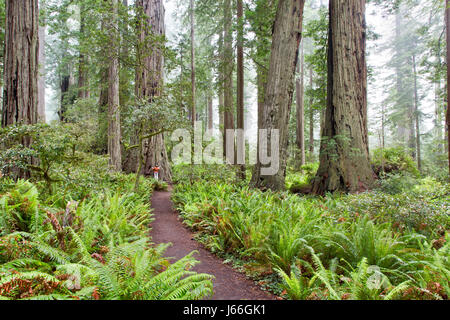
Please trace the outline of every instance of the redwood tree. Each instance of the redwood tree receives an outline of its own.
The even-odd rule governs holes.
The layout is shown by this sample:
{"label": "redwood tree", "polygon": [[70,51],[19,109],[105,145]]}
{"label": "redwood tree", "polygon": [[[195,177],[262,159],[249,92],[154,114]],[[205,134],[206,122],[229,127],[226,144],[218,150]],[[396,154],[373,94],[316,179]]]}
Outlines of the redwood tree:
{"label": "redwood tree", "polygon": [[226,131],[230,129],[235,129],[233,93],[233,72],[234,68],[233,51],[233,41],[232,18],[232,5],[231,0],[225,0],[224,5],[224,33],[223,62],[223,72],[224,81],[223,85],[224,95],[224,151],[225,153],[227,142],[226,135]]}
{"label": "redwood tree", "polygon": [[5,56],[4,71],[5,81],[2,120],[3,127],[15,124],[35,124],[38,119],[38,49],[38,18],[39,14],[38,7],[38,0],[25,0],[21,1],[13,0],[6,0]]}
{"label": "redwood tree", "polygon": [[447,114],[446,119],[447,131],[448,135],[447,136],[448,142],[449,164],[449,173],[450,171],[450,106],[449,102],[450,92],[450,0],[446,0],[446,10],[445,14],[446,26],[447,50]]}
{"label": "redwood tree", "polygon": [[[243,46],[244,36],[243,23],[244,25],[243,16],[243,0],[237,0],[237,13],[238,25],[237,48],[237,129],[244,130],[244,121],[245,123],[244,114],[244,53]],[[245,165],[240,165],[238,168],[238,173],[237,175],[239,179],[244,180],[246,179],[246,170]],[[241,148],[245,148],[245,139],[242,143]],[[245,163],[245,159],[239,159],[244,161]]]}
{"label": "redwood tree", "polygon": [[[140,41],[145,44],[143,52],[139,53],[143,61],[143,65],[136,70],[136,96],[152,102],[155,97],[160,95],[163,83],[164,61],[162,45],[158,43],[152,43],[152,48],[146,48],[150,32],[156,37],[162,37],[165,35],[164,10],[163,0],[137,0],[136,5],[140,7],[144,15],[143,19],[147,22],[142,24],[142,28],[140,34]],[[152,172],[152,167],[158,165],[161,169],[159,179],[170,182],[172,178],[171,170],[163,135],[162,133],[144,141],[144,147],[142,173],[149,176]]]}
{"label": "redwood tree", "polygon": [[313,192],[317,194],[323,194],[329,191],[357,192],[368,189],[373,182],[374,176],[369,159],[367,115],[367,72],[365,52],[366,44],[365,0],[352,0],[342,1],[330,0],[329,47],[328,70],[328,98],[323,131],[320,155],[320,166],[313,187]]}
{"label": "redwood tree", "polygon": [[259,115],[261,120],[259,129],[265,129],[269,131],[269,145],[278,141],[270,141],[270,132],[272,129],[279,130],[279,155],[270,155],[274,158],[279,157],[279,168],[278,172],[272,175],[263,175],[262,170],[265,166],[258,160],[254,170],[251,184],[255,187],[277,191],[285,189],[285,181],[288,152],[288,123],[293,100],[295,72],[299,54],[299,45],[301,41],[304,3],[304,0],[280,0],[278,4],[276,17],[273,30],[270,64],[265,91],[263,107]]}
{"label": "redwood tree", "polygon": [[299,152],[297,161],[297,165],[300,167],[306,163],[305,140],[304,130],[305,130],[304,104],[304,45],[302,45],[301,56],[299,64],[298,62],[297,70],[300,74],[300,77],[296,79],[296,135],[296,144]]}
{"label": "redwood tree", "polygon": [[109,27],[108,29],[110,41],[109,51],[111,54],[109,58],[108,77],[108,152],[111,166],[114,171],[121,171],[122,167],[121,144],[120,108],[119,89],[119,44],[120,42],[117,30],[118,30],[118,0],[110,0],[109,4],[111,7],[111,16],[109,20]]}

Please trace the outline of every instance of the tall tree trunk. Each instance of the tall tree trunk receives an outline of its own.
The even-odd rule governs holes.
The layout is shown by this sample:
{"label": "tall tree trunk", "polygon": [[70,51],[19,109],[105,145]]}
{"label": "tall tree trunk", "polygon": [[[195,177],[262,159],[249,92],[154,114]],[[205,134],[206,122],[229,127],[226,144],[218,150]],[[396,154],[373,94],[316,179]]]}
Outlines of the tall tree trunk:
{"label": "tall tree trunk", "polygon": [[38,59],[39,48],[38,37],[38,17],[39,13],[37,0],[25,0],[21,1],[13,0],[6,0],[6,7],[5,54],[4,73],[5,81],[2,118],[2,127],[18,124],[33,124],[37,123],[38,117]]}
{"label": "tall tree trunk", "polygon": [[[237,0],[237,18],[238,22],[237,49],[237,129],[244,130],[244,121],[245,123],[244,114],[244,50],[243,46],[244,38],[244,32],[243,27],[244,23],[243,18],[243,0]],[[237,176],[239,180],[246,180],[246,166],[241,162],[245,162],[245,158],[237,160],[241,160],[239,164]],[[245,151],[245,139],[242,142],[239,138],[237,142],[242,144],[238,146],[241,150]],[[243,156],[245,156],[245,152],[244,152]]]}
{"label": "tall tree trunk", "polygon": [[416,148],[417,156],[416,158],[419,171],[422,171],[421,150],[420,120],[419,103],[418,89],[417,78],[417,73],[416,58],[414,54],[413,57],[413,64],[414,86],[414,106],[415,104],[414,110],[415,120],[416,142]]}
{"label": "tall tree trunk", "polygon": [[[417,148],[416,121],[416,113],[415,109],[416,109],[414,93],[414,91],[412,97],[410,100],[408,116],[409,116],[409,148],[411,152],[412,157],[417,161]],[[412,77],[414,80],[416,76],[414,73],[415,62],[415,58],[413,55],[408,61],[413,65],[412,72]]]}
{"label": "tall tree trunk", "polygon": [[[447,67],[447,107],[446,120],[447,136],[448,142],[447,147],[448,145],[449,163],[449,173],[450,171],[450,67]],[[446,59],[447,57],[447,66],[450,66],[450,0],[446,0],[446,9],[445,13],[446,27],[447,50]],[[449,179],[450,181],[450,176]]]}
{"label": "tall tree trunk", "polygon": [[194,14],[194,1],[190,0],[190,15],[191,37],[191,93],[192,97],[191,104],[191,115],[192,127],[194,127],[196,119],[197,112],[196,111],[196,78],[195,55],[195,37]]}
{"label": "tall tree trunk", "polygon": [[108,83],[108,151],[111,168],[115,171],[120,172],[122,168],[121,135],[120,109],[119,105],[120,101],[119,94],[119,46],[120,42],[118,34],[118,0],[110,0],[109,4],[111,7],[112,17],[110,18],[109,33],[110,44],[108,50],[113,53],[109,58]]}
{"label": "tall tree trunk", "polygon": [[39,46],[38,63],[39,67],[38,90],[38,109],[37,113],[38,121],[44,123],[46,122],[45,103],[45,87],[46,89],[45,82],[45,42],[46,28],[44,24],[39,27]]}
{"label": "tall tree trunk", "polygon": [[[251,184],[255,187],[263,189],[270,189],[276,191],[285,189],[285,182],[288,151],[288,125],[294,90],[294,85],[295,71],[298,60],[302,31],[304,0],[279,0],[273,32],[270,65],[265,92],[264,106],[262,116],[261,129],[268,129],[268,145],[276,144],[279,142],[279,150],[278,154],[271,154],[272,159],[272,163],[271,170],[267,171],[260,158],[256,165],[253,175]],[[272,130],[279,130],[279,141],[276,141],[272,134]]]}
{"label": "tall tree trunk", "polygon": [[223,38],[224,33],[221,29],[219,37],[219,58],[220,62],[219,63],[217,73],[218,71],[218,96],[219,104],[218,108],[219,120],[219,127],[221,134],[222,139],[224,139],[224,124],[225,126],[224,119],[224,66],[223,68],[224,60],[224,36]]}
{"label": "tall tree trunk", "polygon": [[233,53],[233,45],[232,22],[232,7],[231,0],[225,0],[224,11],[224,59],[223,63],[224,73],[224,152],[226,149],[227,142],[227,138],[226,131],[229,129],[235,129],[234,118],[233,86],[233,72],[234,68]]}
{"label": "tall tree trunk", "polygon": [[79,29],[80,36],[79,42],[80,44],[79,54],[78,75],[78,98],[85,99],[89,97],[89,91],[87,87],[87,65],[86,48],[84,47],[85,31],[85,21],[86,9],[84,3],[80,3],[80,31]]}
{"label": "tall tree trunk", "polygon": [[214,126],[213,119],[213,97],[212,99],[211,95],[208,95],[207,101],[208,105],[208,125],[208,130],[213,130],[213,124]]}
{"label": "tall tree trunk", "polygon": [[[395,21],[396,25],[395,30],[395,54],[397,57],[403,55],[404,51],[404,47],[402,47],[401,34],[403,26],[402,17],[403,13],[401,9],[402,6],[400,2],[395,11]],[[400,62],[397,60],[395,70],[396,84],[397,104],[397,108],[404,108],[404,106],[399,104],[402,100],[401,101],[400,97],[405,94],[404,81],[403,83],[404,75],[400,66]],[[405,119],[398,120],[396,124],[397,129],[396,136],[397,141],[404,147],[408,145],[407,141],[408,137],[407,138],[408,132],[407,125],[405,121],[407,118],[407,114],[405,114]]]}
{"label": "tall tree trunk", "polygon": [[443,143],[444,139],[442,133],[442,115],[441,104],[440,91],[441,87],[440,85],[440,81],[438,81],[435,85],[435,116],[434,120],[435,138],[438,143],[436,152],[439,155],[443,154],[444,148]]}
{"label": "tall tree trunk", "polygon": [[[315,145],[314,136],[314,119],[315,111],[313,105],[313,97],[311,97],[310,102],[309,123],[309,146],[310,158],[312,162],[314,159],[314,149],[315,151],[314,143]],[[310,88],[313,89],[313,71],[311,67],[310,72]]]}
{"label": "tall tree trunk", "polygon": [[299,154],[298,165],[299,167],[303,166],[306,162],[305,155],[306,155],[305,148],[305,138],[304,133],[305,129],[304,112],[304,45],[301,45],[301,55],[299,63],[297,65],[297,72],[300,73],[300,77],[296,79],[296,104],[297,108],[296,113],[296,143],[299,150]]}
{"label": "tall tree trunk", "polygon": [[330,0],[329,50],[328,71],[328,97],[324,129],[322,135],[322,140],[320,158],[320,167],[314,182],[313,189],[314,194],[322,194],[335,191],[352,192],[367,190],[373,184],[374,174],[370,166],[368,142],[367,107],[367,71],[365,54],[366,48],[365,0],[352,0],[340,1]]}
{"label": "tall tree trunk", "polygon": [[[163,52],[158,47],[148,48],[149,55],[145,52],[143,68],[138,70],[136,88],[138,98],[139,97],[147,99],[151,102],[154,98],[160,95],[163,84],[164,62]],[[152,167],[157,166],[161,168],[159,175],[159,179],[169,182],[171,181],[172,175],[169,160],[167,153],[163,133],[151,138],[144,142],[143,155],[144,162],[142,167],[142,171],[137,174],[152,175]],[[164,9],[163,0],[137,0],[136,5],[141,7],[147,21],[147,25],[151,27],[152,33],[157,36],[165,36]],[[141,40],[148,36],[147,30],[142,30],[141,35]]]}

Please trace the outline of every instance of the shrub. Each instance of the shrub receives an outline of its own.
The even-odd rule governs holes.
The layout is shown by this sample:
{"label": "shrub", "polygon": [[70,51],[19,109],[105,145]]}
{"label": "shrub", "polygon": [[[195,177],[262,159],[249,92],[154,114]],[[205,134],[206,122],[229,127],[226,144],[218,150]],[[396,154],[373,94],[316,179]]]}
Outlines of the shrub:
{"label": "shrub", "polygon": [[389,174],[408,173],[416,177],[420,176],[420,173],[417,168],[416,164],[411,156],[407,154],[405,150],[399,146],[395,148],[377,149],[373,152],[372,160],[372,164],[375,172],[380,178],[385,174]]}

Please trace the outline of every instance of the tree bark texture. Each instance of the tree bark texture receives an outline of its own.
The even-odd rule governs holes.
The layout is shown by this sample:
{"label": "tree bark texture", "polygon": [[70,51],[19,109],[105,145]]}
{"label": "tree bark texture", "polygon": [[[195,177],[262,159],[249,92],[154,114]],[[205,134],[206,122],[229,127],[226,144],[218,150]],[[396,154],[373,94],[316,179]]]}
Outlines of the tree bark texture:
{"label": "tree bark texture", "polygon": [[[243,23],[244,25],[243,16],[243,0],[237,0],[237,15],[238,25],[237,48],[237,129],[244,130],[245,123],[244,114],[245,116],[244,103],[244,50],[243,46],[244,36]],[[245,165],[239,165],[237,175],[239,180],[246,180],[246,169]],[[245,148],[245,141],[243,141],[243,146],[240,147]]]}
{"label": "tree bark texture", "polygon": [[38,19],[39,13],[37,0],[25,0],[21,1],[13,0],[6,0],[6,7],[5,53],[4,74],[5,80],[3,101],[2,124],[3,127],[16,124],[33,124],[37,123],[38,117],[38,56],[39,52],[38,33]]}
{"label": "tree bark texture", "polygon": [[285,181],[288,151],[288,123],[292,105],[294,90],[294,84],[295,72],[299,54],[299,47],[302,36],[303,11],[305,2],[304,0],[280,0],[278,4],[276,17],[273,32],[273,38],[272,42],[270,64],[265,91],[264,105],[261,117],[261,125],[260,129],[264,129],[268,130],[268,146],[278,142],[271,139],[271,130],[279,130],[279,155],[272,155],[272,158],[278,158],[279,162],[279,169],[277,174],[264,176],[261,169],[264,167],[260,161],[256,164],[251,183],[254,187],[276,191],[285,189]]}
{"label": "tree bark texture", "polygon": [[[447,108],[446,119],[447,137],[448,141],[447,146],[448,146],[449,164],[449,174],[450,172],[450,67],[447,67]],[[447,51],[446,57],[447,59],[447,66],[450,66],[450,0],[446,0],[446,10],[445,14],[446,26]],[[450,181],[450,176],[449,179]]]}
{"label": "tree bark texture", "polygon": [[224,75],[224,144],[224,150],[226,150],[227,139],[226,138],[226,130],[231,129],[235,129],[234,116],[233,85],[233,72],[234,68],[233,51],[232,10],[232,5],[231,0],[225,0],[224,11],[224,59],[223,63]]}
{"label": "tree bark texture", "polygon": [[[310,101],[309,120],[309,148],[310,158],[312,162],[314,158],[314,152],[315,148],[314,143],[315,145],[314,136],[314,118],[315,112],[313,104],[313,99],[312,96]],[[313,71],[311,67],[310,72],[310,88],[313,89]]]}
{"label": "tree bark texture", "polygon": [[323,131],[320,158],[320,166],[313,187],[313,192],[317,194],[340,191],[347,192],[354,192],[366,190],[372,185],[374,174],[370,165],[368,143],[367,106],[367,70],[365,54],[366,44],[365,0],[330,0],[330,15],[328,77],[328,98]]}
{"label": "tree bark texture", "polygon": [[195,37],[194,14],[194,0],[190,0],[190,15],[191,37],[191,96],[192,94],[191,101],[191,115],[192,127],[194,127],[196,119],[197,112],[196,111],[196,77],[195,54]]}
{"label": "tree bark texture", "polygon": [[119,87],[119,44],[120,42],[118,34],[118,0],[111,0],[110,3],[112,10],[112,16],[110,20],[110,25],[108,29],[110,33],[110,46],[108,49],[113,52],[109,60],[108,79],[108,152],[110,161],[110,165],[113,170],[119,172],[122,170],[121,136],[120,108]]}
{"label": "tree bark texture", "polygon": [[45,57],[45,44],[46,26],[39,26],[39,46],[38,63],[39,67],[38,88],[38,122],[44,123],[46,122],[45,103]]}
{"label": "tree bark texture", "polygon": [[85,37],[86,28],[85,24],[86,24],[85,20],[86,10],[85,5],[82,3],[80,6],[80,37],[79,41],[81,45],[79,52],[78,75],[78,98],[85,99],[89,98],[90,94],[88,87],[88,77],[87,70],[88,72],[87,61],[88,59],[86,53],[86,49],[82,45],[84,41]]}
{"label": "tree bark texture", "polygon": [[304,133],[305,129],[304,104],[304,49],[302,45],[301,53],[301,57],[296,70],[300,73],[300,77],[296,79],[296,104],[297,108],[296,113],[296,143],[299,150],[299,155],[298,164],[301,168],[306,162],[305,141],[305,137]]}
{"label": "tree bark texture", "polygon": [[[144,98],[151,102],[153,98],[160,95],[163,83],[164,59],[161,48],[156,46],[152,48],[148,48],[150,54],[145,53],[143,66],[142,70],[138,70],[136,86],[137,88],[136,93],[138,97]],[[156,166],[160,166],[159,179],[169,182],[172,180],[172,175],[168,156],[166,150],[163,133],[158,135],[144,141],[144,163],[141,173],[145,175],[152,175],[152,167]],[[165,36],[164,9],[163,0],[139,0],[135,3],[142,8],[149,27],[151,27],[151,32],[157,36]],[[142,29],[140,37],[142,42],[148,35],[146,29]]]}

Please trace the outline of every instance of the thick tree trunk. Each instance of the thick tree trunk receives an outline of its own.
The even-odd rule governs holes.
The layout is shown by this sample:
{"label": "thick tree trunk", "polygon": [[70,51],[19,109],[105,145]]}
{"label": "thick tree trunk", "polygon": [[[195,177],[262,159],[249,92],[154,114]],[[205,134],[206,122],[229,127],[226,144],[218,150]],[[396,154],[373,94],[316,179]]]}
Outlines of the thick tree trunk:
{"label": "thick tree trunk", "polygon": [[[143,68],[137,71],[136,93],[138,97],[147,99],[151,102],[153,98],[160,95],[163,82],[164,58],[160,48],[153,47],[144,52],[144,59]],[[172,178],[172,174],[164,140],[164,135],[160,134],[151,138],[144,142],[143,153],[144,162],[141,174],[148,175],[152,174],[151,168],[158,165],[161,169],[159,173],[159,179],[170,182]],[[163,0],[137,0],[136,5],[141,7],[149,25],[154,35],[161,36],[165,35],[164,10]],[[145,39],[148,35],[146,30],[142,30],[141,35],[141,40]]]}
{"label": "thick tree trunk", "polygon": [[[447,136],[448,142],[447,147],[448,145],[449,163],[449,173],[450,171],[450,67],[447,67],[447,107],[446,120]],[[446,10],[445,14],[446,26],[447,51],[447,66],[450,66],[450,0],[446,0]]]}
{"label": "thick tree trunk", "polygon": [[[237,15],[238,25],[237,48],[237,129],[244,130],[244,121],[245,123],[244,114],[244,55],[243,46],[244,36],[243,23],[244,25],[243,16],[243,0],[237,0]],[[240,163],[237,174],[237,178],[241,180],[246,180],[246,168],[244,164]],[[245,140],[243,141],[237,140],[238,143],[242,142],[241,148],[245,149]],[[237,159],[240,160],[244,160],[245,163],[245,159]]]}
{"label": "thick tree trunk", "polygon": [[45,48],[45,44],[46,26],[39,26],[39,52],[38,57],[39,61],[38,62],[39,67],[38,90],[38,122],[46,123],[45,102]]}
{"label": "thick tree trunk", "polygon": [[306,162],[305,155],[306,157],[305,146],[305,138],[304,133],[305,129],[304,112],[304,46],[302,45],[301,51],[301,55],[300,60],[297,67],[297,72],[300,72],[300,77],[296,79],[296,104],[297,108],[296,113],[296,144],[299,151],[299,155],[298,164],[299,167],[303,166]]}
{"label": "thick tree trunk", "polygon": [[[303,12],[305,0],[279,0],[273,32],[273,36],[271,54],[270,65],[265,92],[265,96],[260,129],[264,129],[268,130],[268,146],[279,143],[279,150],[278,154],[271,154],[273,172],[268,171],[269,175],[266,174],[265,166],[259,160],[255,168],[251,184],[255,187],[263,189],[270,189],[276,191],[285,189],[285,181],[288,151],[288,125],[294,90],[294,85],[295,71],[298,60],[299,47],[302,35]],[[279,141],[276,141],[272,135],[272,130],[279,130]]]}
{"label": "thick tree trunk", "polygon": [[224,153],[226,150],[227,141],[226,136],[226,131],[229,129],[235,129],[234,116],[233,87],[233,72],[234,68],[233,53],[233,45],[232,22],[232,7],[231,0],[225,0],[224,11],[224,59],[223,63],[224,75]]}
{"label": "thick tree trunk", "polygon": [[35,124],[38,120],[38,57],[39,52],[38,33],[38,19],[39,13],[37,0],[25,0],[21,1],[13,0],[6,0],[6,7],[5,53],[4,72],[5,81],[2,118],[2,127],[17,124]]}
{"label": "thick tree trunk", "polygon": [[196,108],[196,77],[195,54],[195,37],[194,14],[194,1],[190,0],[190,15],[191,37],[191,96],[192,94],[191,100],[191,115],[192,127],[194,127],[197,113]]}
{"label": "thick tree trunk", "polygon": [[111,0],[110,3],[112,11],[112,15],[109,27],[109,37],[111,42],[108,49],[112,54],[109,59],[108,82],[108,152],[110,161],[110,165],[113,170],[118,172],[122,171],[121,134],[120,109],[119,105],[120,101],[119,96],[119,45],[120,41],[118,35],[118,0]]}
{"label": "thick tree trunk", "polygon": [[324,130],[323,128],[320,158],[320,166],[313,187],[313,193],[318,194],[340,191],[347,192],[354,192],[366,190],[372,185],[374,177],[369,158],[367,118],[367,73],[365,52],[366,46],[365,0],[352,0],[340,1],[330,0],[330,15],[328,77],[328,98]]}

